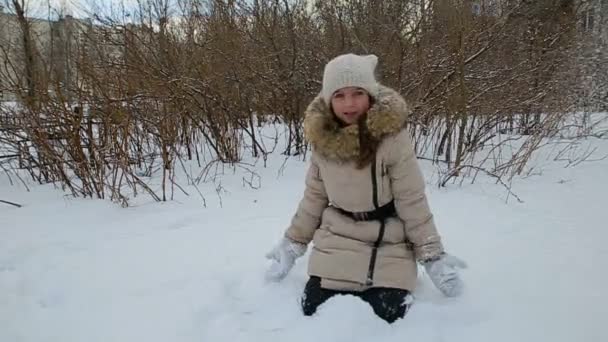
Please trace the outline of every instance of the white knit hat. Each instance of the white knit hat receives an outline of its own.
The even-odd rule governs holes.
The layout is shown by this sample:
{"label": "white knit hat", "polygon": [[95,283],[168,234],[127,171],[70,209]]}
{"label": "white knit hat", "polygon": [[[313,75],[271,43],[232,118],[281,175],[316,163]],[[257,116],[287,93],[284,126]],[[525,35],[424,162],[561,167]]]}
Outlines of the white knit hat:
{"label": "white knit hat", "polygon": [[376,97],[378,90],[378,85],[374,73],[379,58],[373,54],[364,56],[352,54],[344,54],[334,58],[326,64],[324,71],[322,89],[322,95],[326,103],[330,103],[331,97],[336,90],[346,87],[359,87],[366,90],[372,97]]}

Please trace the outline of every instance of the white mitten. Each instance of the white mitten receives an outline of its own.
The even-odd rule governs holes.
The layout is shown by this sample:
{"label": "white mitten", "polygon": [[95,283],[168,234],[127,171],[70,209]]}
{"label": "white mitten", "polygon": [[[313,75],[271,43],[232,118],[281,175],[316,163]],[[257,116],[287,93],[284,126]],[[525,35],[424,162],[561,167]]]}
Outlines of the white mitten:
{"label": "white mitten", "polygon": [[458,274],[457,268],[466,268],[467,266],[464,261],[454,256],[447,254],[442,254],[438,259],[422,263],[424,266],[430,278],[436,287],[445,295],[449,297],[459,296],[462,293],[464,285]]}
{"label": "white mitten", "polygon": [[266,254],[266,258],[271,259],[272,263],[266,274],[266,279],[270,281],[282,281],[289,272],[295,263],[295,260],[305,254],[307,246],[301,243],[296,242],[284,237],[270,252]]}

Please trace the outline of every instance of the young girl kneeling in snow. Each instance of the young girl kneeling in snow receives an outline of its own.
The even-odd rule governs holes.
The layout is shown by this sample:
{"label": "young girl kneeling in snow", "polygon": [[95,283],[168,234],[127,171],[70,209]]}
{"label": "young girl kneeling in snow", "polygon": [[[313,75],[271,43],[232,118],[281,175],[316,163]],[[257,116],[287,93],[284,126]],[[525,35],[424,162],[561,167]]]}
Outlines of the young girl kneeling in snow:
{"label": "young girl kneeling in snow", "polygon": [[313,147],[304,195],[288,229],[279,244],[266,256],[274,261],[267,274],[268,279],[278,281],[284,278],[293,266],[296,259],[304,254],[309,243],[313,241],[308,268],[309,277],[302,299],[302,308],[305,315],[313,315],[319,306],[335,294],[352,294],[369,303],[378,316],[390,323],[404,316],[410,307],[417,276],[417,261],[424,265],[433,283],[447,296],[456,296],[462,292],[462,284],[455,267],[466,267],[462,261],[445,253],[425,196],[423,177],[405,124],[409,109],[403,98],[394,90],[378,84],[374,76],[377,59],[374,55],[363,56],[349,54],[336,57],[325,66],[321,93],[306,109],[304,124],[306,137]]}

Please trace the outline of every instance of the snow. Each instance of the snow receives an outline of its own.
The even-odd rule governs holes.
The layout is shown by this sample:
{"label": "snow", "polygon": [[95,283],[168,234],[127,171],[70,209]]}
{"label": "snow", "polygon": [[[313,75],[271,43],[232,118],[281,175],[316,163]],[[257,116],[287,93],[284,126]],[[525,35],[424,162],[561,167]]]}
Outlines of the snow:
{"label": "snow", "polygon": [[[261,178],[260,189],[253,189],[242,182],[250,176],[239,171],[221,177],[223,191],[216,194],[217,183],[200,186],[208,207],[203,209],[199,196],[181,197],[172,202],[155,203],[144,197],[127,209],[106,201],[71,198],[51,186],[32,186],[29,193],[20,185],[10,186],[7,179],[0,176],[0,199],[22,203],[23,209],[0,204],[0,341],[175,341],[439,341],[608,341],[605,323],[608,312],[607,276],[608,262],[608,211],[606,205],[608,190],[608,159],[584,163],[565,168],[566,162],[551,162],[549,147],[536,160],[544,160],[543,168],[530,177],[514,179],[513,190],[524,202],[517,201],[491,179],[479,176],[475,184],[452,185],[438,190],[436,167],[421,160],[427,178],[429,200],[448,251],[464,259],[470,267],[462,273],[467,289],[460,298],[444,298],[421,272],[415,303],[406,318],[390,325],[374,316],[369,305],[349,295],[331,299],[312,317],[302,317],[297,303],[306,278],[306,254],[282,283],[265,283],[263,274],[268,264],[263,257],[283,233],[301,197],[307,162],[272,154],[267,168],[255,167]],[[608,140],[595,139],[597,158],[608,153]]]}

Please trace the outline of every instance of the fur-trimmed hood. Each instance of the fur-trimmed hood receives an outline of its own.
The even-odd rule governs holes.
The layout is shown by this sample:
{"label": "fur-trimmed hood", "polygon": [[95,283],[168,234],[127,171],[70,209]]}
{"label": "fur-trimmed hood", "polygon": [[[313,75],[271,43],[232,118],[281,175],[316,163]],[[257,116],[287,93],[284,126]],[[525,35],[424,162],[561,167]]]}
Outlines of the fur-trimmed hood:
{"label": "fur-trimmed hood", "polygon": [[[348,161],[355,160],[359,155],[359,126],[355,124],[343,127],[339,124],[327,103],[323,100],[322,96],[317,96],[309,105],[305,113],[304,126],[305,136],[319,154],[328,159],[339,161]],[[400,94],[391,88],[380,85],[379,90],[374,103],[367,113],[366,123],[367,129],[371,136],[379,140],[401,131],[411,110]]]}

